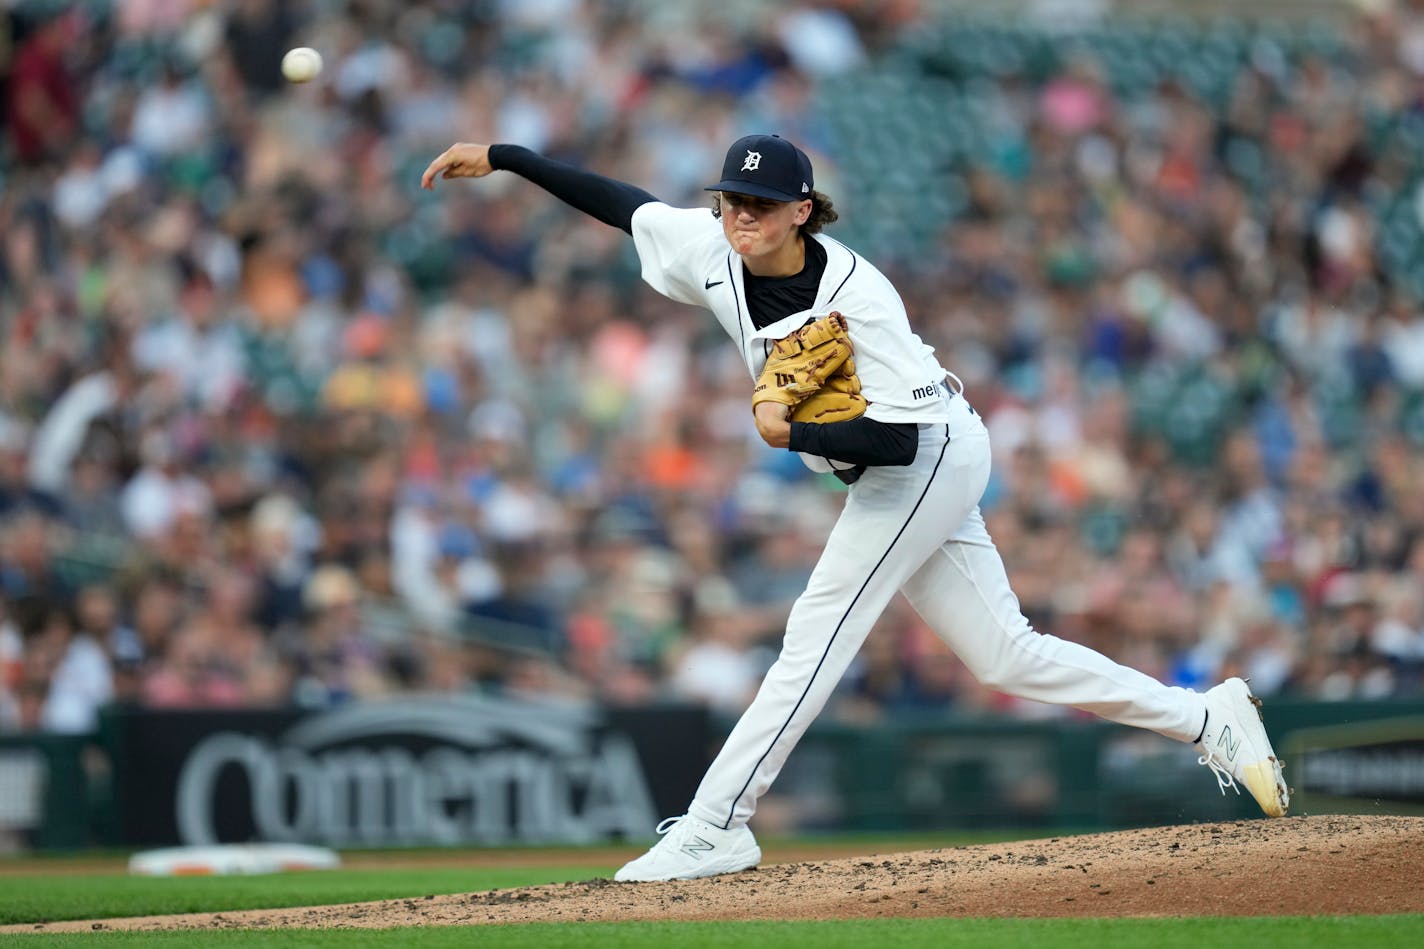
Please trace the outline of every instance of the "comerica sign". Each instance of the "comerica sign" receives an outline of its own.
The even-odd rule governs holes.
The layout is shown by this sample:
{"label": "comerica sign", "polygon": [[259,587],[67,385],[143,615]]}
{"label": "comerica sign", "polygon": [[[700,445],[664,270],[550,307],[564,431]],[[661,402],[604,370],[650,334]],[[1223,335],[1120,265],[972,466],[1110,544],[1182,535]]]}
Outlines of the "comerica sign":
{"label": "comerica sign", "polygon": [[[513,717],[506,705],[480,698],[390,704],[331,712],[303,723],[275,742],[225,731],[205,740],[189,756],[178,781],[177,816],[180,839],[187,844],[219,843],[213,817],[215,787],[223,779],[241,778],[249,788],[252,819],[260,839],[272,841],[317,841],[330,845],[585,842],[644,832],[657,818],[635,750],[626,736],[596,735],[582,716],[558,710],[532,722],[528,708]],[[439,742],[419,752],[394,740],[407,742],[424,738]]]}
{"label": "comerica sign", "polygon": [[[660,747],[671,737],[685,748],[688,736],[704,746],[705,724],[701,715],[661,721],[651,713],[612,724],[602,710],[583,706],[538,704],[472,696],[434,696],[354,705],[317,713],[174,716],[167,722],[148,721],[132,747],[153,766],[137,765],[129,785],[171,774],[171,789],[154,797],[146,793],[125,802],[132,817],[130,838],[151,842],[169,838],[190,845],[251,841],[322,843],[329,846],[472,845],[591,842],[646,834],[662,813],[642,762],[652,754],[662,761],[662,747],[639,750],[639,742]],[[704,762],[692,755],[684,768],[692,781]],[[682,731],[690,722],[704,726],[693,735],[668,735],[667,727]]]}

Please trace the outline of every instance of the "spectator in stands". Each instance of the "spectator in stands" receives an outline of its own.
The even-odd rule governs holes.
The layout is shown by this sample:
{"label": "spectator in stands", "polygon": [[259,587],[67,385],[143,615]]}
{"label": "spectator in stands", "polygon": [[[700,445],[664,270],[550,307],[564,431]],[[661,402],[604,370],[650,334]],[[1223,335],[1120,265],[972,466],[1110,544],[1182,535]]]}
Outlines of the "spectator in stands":
{"label": "spectator in stands", "polygon": [[140,443],[142,466],[123,488],[120,498],[122,515],[127,529],[133,536],[145,541],[157,541],[173,528],[185,514],[204,518],[211,510],[211,492],[207,485],[191,468],[172,432],[164,428],[154,427],[144,433]]}
{"label": "spectator in stands", "polygon": [[683,642],[673,647],[666,659],[670,689],[673,695],[704,705],[728,716],[740,715],[750,703],[773,656],[759,654],[754,643],[762,631],[751,616],[743,610],[734,588],[723,578],[709,577],[696,584],[693,593],[688,635]]}
{"label": "spectator in stands", "polygon": [[149,708],[177,708],[186,709],[243,707],[249,703],[244,681],[246,670],[237,670],[227,663],[217,644],[201,630],[191,629],[177,632],[167,640],[164,650],[155,660],[142,683],[142,702]]}
{"label": "spectator in stands", "polygon": [[385,694],[393,688],[393,679],[384,662],[384,656],[375,638],[361,625],[361,591],[355,576],[345,567],[325,564],[315,570],[305,585],[303,598],[309,618],[299,634],[283,647],[294,670],[293,698],[301,705],[319,707]]}
{"label": "spectator in stands", "polygon": [[221,568],[209,577],[200,606],[189,617],[176,635],[189,636],[203,644],[208,655],[211,674],[237,684],[241,689],[243,705],[262,706],[280,706],[286,702],[291,689],[291,671],[279,658],[275,648],[253,620],[255,584],[246,574],[235,568]]}
{"label": "spectator in stands", "polygon": [[183,620],[183,606],[181,589],[173,579],[156,572],[141,577],[127,590],[130,613],[128,625],[117,628],[111,648],[116,664],[122,670],[116,695],[122,702],[144,701],[144,677],[156,670],[165,655]]}
{"label": "spectator in stands", "polygon": [[69,608],[73,597],[73,586],[57,568],[55,553],[61,541],[54,523],[39,512],[26,512],[12,519],[0,534],[0,595],[6,600],[8,613],[22,630],[33,630],[42,626],[52,610]]}
{"label": "spectator in stands", "polygon": [[13,515],[27,510],[50,514],[58,513],[58,505],[53,497],[32,487],[26,475],[27,459],[30,435],[25,425],[0,415],[0,519],[7,519]]}
{"label": "spectator in stands", "polygon": [[81,100],[79,85],[66,57],[75,47],[85,27],[86,15],[78,9],[35,6],[28,20],[29,34],[18,43],[6,86],[9,139],[16,158],[24,165],[37,165],[62,155],[78,136]]}
{"label": "spectator in stands", "polygon": [[68,734],[90,734],[98,728],[98,712],[113,696],[113,679],[110,661],[102,643],[75,622],[75,618],[68,608],[55,606],[47,612],[40,627],[28,637],[27,650],[33,650],[52,664],[47,677],[47,688],[40,716],[40,730]]}
{"label": "spectator in stands", "polygon": [[25,666],[25,653],[23,640],[20,630],[8,614],[4,598],[0,596],[0,733],[18,730],[21,717],[21,700],[20,695],[24,680]]}
{"label": "spectator in stands", "polygon": [[227,318],[225,298],[210,274],[194,261],[181,260],[178,294],[174,312],[150,323],[140,331],[133,343],[133,361],[140,370],[162,374],[184,397],[187,403],[210,412],[222,412],[232,404],[245,384],[246,369],[243,339],[236,325]]}

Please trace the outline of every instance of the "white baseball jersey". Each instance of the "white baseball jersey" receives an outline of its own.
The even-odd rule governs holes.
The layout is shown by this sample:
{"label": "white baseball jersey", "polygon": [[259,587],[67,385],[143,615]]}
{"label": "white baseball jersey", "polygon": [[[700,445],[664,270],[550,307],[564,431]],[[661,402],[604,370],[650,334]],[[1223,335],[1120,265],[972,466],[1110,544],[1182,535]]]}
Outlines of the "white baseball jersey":
{"label": "white baseball jersey", "polygon": [[[887,278],[869,262],[839,242],[819,235],[809,235],[825,248],[827,259],[814,308],[787,316],[761,329],[755,328],[746,304],[743,265],[724,237],[721,225],[708,209],[679,209],[655,201],[640,206],[632,216],[632,232],[640,259],[643,279],[654,289],[671,299],[709,309],[739,348],[753,380],[760,375],[772,344],[807,323],[837,310],[845,317],[869,419],[889,423],[941,423],[948,420],[943,386],[947,371],[936,360],[933,350],[912,331],[901,298]],[[828,471],[828,459],[802,454],[802,460],[815,471]]]}

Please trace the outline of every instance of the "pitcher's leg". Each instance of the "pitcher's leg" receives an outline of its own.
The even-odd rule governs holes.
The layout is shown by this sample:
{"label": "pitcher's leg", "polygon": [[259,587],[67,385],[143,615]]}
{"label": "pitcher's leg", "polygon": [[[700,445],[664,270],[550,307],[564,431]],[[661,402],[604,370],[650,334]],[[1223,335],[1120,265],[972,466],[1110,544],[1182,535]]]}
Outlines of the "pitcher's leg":
{"label": "pitcher's leg", "polygon": [[797,742],[824,706],[895,588],[879,585],[852,605],[849,598],[805,595],[793,607],[780,654],[765,677],[753,701],[740,718],[698,788],[688,813],[722,828],[748,821],[760,796],[770,787]]}
{"label": "pitcher's leg", "polygon": [[946,441],[942,430],[922,432],[921,452],[912,467],[871,469],[854,487],[806,589],[792,609],[780,655],[705,776],[688,813],[721,828],[744,823],[753,813],[757,800],[770,786],[797,742],[823,706],[889,600],[950,531],[978,501],[987,471],[987,450],[982,438]]}
{"label": "pitcher's leg", "polygon": [[1178,687],[1170,687],[1137,670],[1119,664],[1085,646],[1035,631],[1021,612],[997,550],[987,540],[983,543],[950,542],[934,553],[902,589],[914,607],[982,683],[995,690],[1031,700],[1080,708],[1115,722],[1148,729],[1185,742],[1196,741],[1203,729],[1206,703],[1200,694]]}

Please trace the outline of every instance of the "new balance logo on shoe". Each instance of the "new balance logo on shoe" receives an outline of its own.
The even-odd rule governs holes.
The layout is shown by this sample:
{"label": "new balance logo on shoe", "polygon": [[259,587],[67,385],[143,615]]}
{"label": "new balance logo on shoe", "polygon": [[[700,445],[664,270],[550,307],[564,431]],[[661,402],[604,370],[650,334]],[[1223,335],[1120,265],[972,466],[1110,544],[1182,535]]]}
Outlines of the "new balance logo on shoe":
{"label": "new balance logo on shoe", "polygon": [[1219,746],[1225,749],[1226,755],[1228,761],[1234,761],[1242,740],[1238,737],[1233,744],[1231,730],[1229,726],[1224,726],[1218,741]]}
{"label": "new balance logo on shoe", "polygon": [[699,836],[691,838],[680,848],[682,852],[696,859],[700,860],[703,853],[709,852],[715,849],[715,845],[711,843]]}

